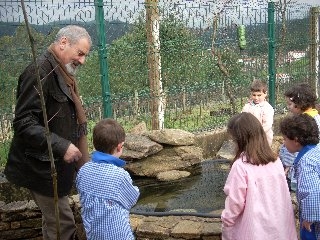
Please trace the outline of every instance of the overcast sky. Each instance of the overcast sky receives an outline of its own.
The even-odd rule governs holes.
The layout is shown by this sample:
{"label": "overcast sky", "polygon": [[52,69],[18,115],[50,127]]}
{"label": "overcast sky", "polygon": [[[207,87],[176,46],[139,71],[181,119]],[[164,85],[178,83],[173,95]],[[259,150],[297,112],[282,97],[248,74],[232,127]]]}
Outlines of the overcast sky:
{"label": "overcast sky", "polygon": [[[227,8],[223,7],[226,0],[159,0],[160,6],[166,5],[166,14],[173,13],[178,16],[190,26],[197,26],[201,25],[203,27],[210,22],[214,13],[219,12],[224,8],[224,13],[231,17],[232,21],[237,24],[252,21],[252,17],[257,18],[264,19],[266,11],[260,10],[267,7],[267,0],[232,0],[232,6],[237,5],[237,8],[231,7]],[[94,0],[41,0],[24,0],[28,16],[29,22],[35,24],[44,24],[49,22],[62,20],[91,21],[95,20],[95,11]],[[126,0],[104,0],[105,20],[118,20],[132,22],[136,19],[141,12],[145,10],[144,4],[145,0],[134,0],[130,1]],[[6,21],[23,22],[22,8],[17,5],[20,5],[20,1],[5,0],[0,0],[0,21]],[[299,3],[292,10],[293,14],[291,17],[301,18],[305,17],[308,12],[309,8],[307,4],[311,6],[320,6],[320,0],[292,0],[291,2]],[[241,17],[239,17],[239,10],[241,13]]]}
{"label": "overcast sky", "polygon": [[320,6],[320,1],[318,0],[296,0],[297,2],[302,3],[307,3],[311,5],[318,6]]}

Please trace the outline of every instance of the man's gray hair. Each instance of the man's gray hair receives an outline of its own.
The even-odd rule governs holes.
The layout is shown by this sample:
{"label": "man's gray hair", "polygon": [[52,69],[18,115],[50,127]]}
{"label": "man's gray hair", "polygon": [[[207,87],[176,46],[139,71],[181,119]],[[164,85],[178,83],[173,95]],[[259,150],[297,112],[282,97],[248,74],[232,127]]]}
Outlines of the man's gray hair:
{"label": "man's gray hair", "polygon": [[66,37],[70,42],[71,44],[75,44],[76,43],[81,39],[85,38],[89,40],[90,45],[92,45],[92,41],[90,36],[86,30],[85,28],[79,26],[73,25],[69,25],[60,29],[57,34],[55,40],[55,42],[58,42],[62,37]]}

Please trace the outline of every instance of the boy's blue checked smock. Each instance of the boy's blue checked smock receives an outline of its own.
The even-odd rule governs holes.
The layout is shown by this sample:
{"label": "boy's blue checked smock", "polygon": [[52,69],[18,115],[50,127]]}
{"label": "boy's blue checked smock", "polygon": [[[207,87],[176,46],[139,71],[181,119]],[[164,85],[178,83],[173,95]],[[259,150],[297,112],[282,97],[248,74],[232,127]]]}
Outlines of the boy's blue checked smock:
{"label": "boy's blue checked smock", "polygon": [[[299,159],[294,164],[296,175],[298,185],[296,194],[299,206],[299,211],[300,219],[305,220],[314,224],[317,239],[320,239],[320,175],[320,146],[319,144],[314,147],[308,151]],[[297,158],[300,156],[298,154]]]}
{"label": "boy's blue checked smock", "polygon": [[92,155],[92,160],[84,165],[79,171],[76,180],[76,184],[80,197],[80,202],[82,207],[81,212],[83,223],[88,239],[129,240],[134,239],[129,220],[129,214],[130,210],[137,202],[139,195],[139,188],[132,185],[132,180],[128,172],[122,168],[126,162],[111,155],[95,151]]}

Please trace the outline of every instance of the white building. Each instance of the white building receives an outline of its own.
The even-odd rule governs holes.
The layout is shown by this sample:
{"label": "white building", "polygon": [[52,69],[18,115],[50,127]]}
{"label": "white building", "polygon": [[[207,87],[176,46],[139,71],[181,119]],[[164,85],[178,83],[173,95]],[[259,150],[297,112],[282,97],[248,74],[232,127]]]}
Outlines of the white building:
{"label": "white building", "polygon": [[301,59],[302,58],[306,57],[306,51],[289,51],[287,54],[287,62],[293,62]]}

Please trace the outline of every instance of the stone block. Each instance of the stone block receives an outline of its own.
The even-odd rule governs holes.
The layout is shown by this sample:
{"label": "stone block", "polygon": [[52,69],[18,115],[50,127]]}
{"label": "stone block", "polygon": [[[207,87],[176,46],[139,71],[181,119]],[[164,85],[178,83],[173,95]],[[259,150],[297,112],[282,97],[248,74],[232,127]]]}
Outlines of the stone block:
{"label": "stone block", "polygon": [[12,240],[15,239],[30,239],[35,238],[41,236],[41,229],[14,229],[16,230],[1,231],[0,234],[0,239]]}
{"label": "stone block", "polygon": [[16,221],[13,222],[12,221],[10,225],[11,229],[16,229],[20,228],[21,224],[20,226],[20,222]]}
{"label": "stone block", "polygon": [[170,229],[160,226],[156,223],[152,223],[148,224],[141,224],[137,229],[135,233],[135,234],[138,240],[144,237],[148,237],[150,239],[159,238],[166,239],[169,237],[170,233]]}
{"label": "stone block", "polygon": [[1,214],[1,218],[2,220],[7,222],[16,221],[21,221],[26,219],[33,218],[41,217],[41,213],[40,210],[38,211],[28,211],[14,212],[14,213],[9,211]]}
{"label": "stone block", "polygon": [[21,221],[20,222],[21,227],[24,228],[37,228],[41,227],[42,223],[42,218],[40,217],[38,218],[31,218]]}
{"label": "stone block", "polygon": [[203,239],[201,240],[221,240],[221,236],[205,236],[201,238]]}
{"label": "stone block", "polygon": [[0,221],[0,231],[3,231],[11,229],[10,228],[10,224],[11,223],[7,222]]}
{"label": "stone block", "polygon": [[211,236],[213,235],[220,236],[221,232],[221,222],[206,222],[202,224],[202,234],[205,236]]}
{"label": "stone block", "polygon": [[184,221],[180,221],[172,230],[170,235],[177,238],[192,239],[202,239],[200,238],[201,234],[201,223],[187,220],[182,220]]}

